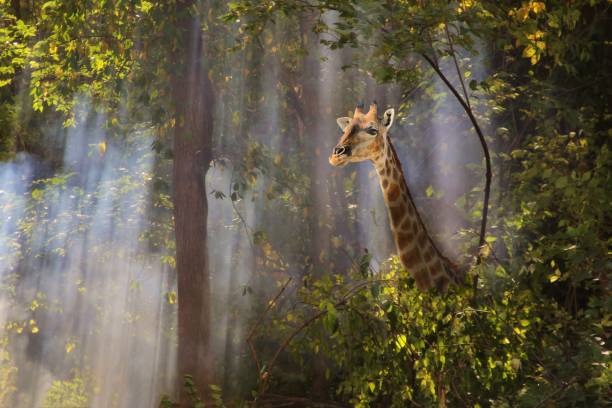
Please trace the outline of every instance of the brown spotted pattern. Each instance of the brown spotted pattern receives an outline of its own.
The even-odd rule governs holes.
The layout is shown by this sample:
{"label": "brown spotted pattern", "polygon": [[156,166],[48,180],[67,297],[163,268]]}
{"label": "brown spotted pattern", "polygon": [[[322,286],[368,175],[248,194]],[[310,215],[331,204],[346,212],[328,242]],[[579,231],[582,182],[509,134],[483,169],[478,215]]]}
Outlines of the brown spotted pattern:
{"label": "brown spotted pattern", "polygon": [[[377,106],[373,103],[367,113],[362,112],[361,108],[357,108],[352,119],[346,128],[338,146],[351,142],[358,130],[375,124],[378,129],[378,134],[365,148],[359,151],[359,157],[351,157],[351,162],[366,160],[372,161],[379,177],[380,184],[387,207],[392,231],[401,262],[414,278],[418,288],[424,291],[434,287],[442,291],[446,291],[450,283],[458,283],[458,272],[434,245],[416,209],[410,194],[399,159],[383,125],[377,115]],[[335,166],[334,160],[333,155],[329,161]]]}
{"label": "brown spotted pattern", "polygon": [[[414,278],[418,288],[424,291],[435,287],[442,291],[446,291],[450,283],[457,281],[450,266],[446,260],[437,249],[430,238],[425,227],[420,218],[410,195],[399,161],[385,157],[384,163],[376,166],[387,207],[392,231],[401,262]],[[387,139],[392,155],[395,154],[391,142]]]}

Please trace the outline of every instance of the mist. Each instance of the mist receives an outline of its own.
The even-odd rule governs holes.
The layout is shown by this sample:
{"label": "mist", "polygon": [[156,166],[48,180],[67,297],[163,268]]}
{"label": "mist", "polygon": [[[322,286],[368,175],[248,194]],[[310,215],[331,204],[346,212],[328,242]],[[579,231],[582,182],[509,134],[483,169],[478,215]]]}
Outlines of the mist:
{"label": "mist", "polygon": [[[0,166],[2,225],[0,246],[2,287],[1,320],[4,326],[2,336],[11,336],[10,364],[18,369],[12,375],[16,391],[12,400],[15,407],[53,405],[53,397],[74,389],[91,407],[152,406],[163,395],[176,395],[176,289],[172,262],[168,262],[168,253],[151,245],[151,232],[157,219],[154,180],[165,177],[151,144],[152,135],[148,130],[133,131],[120,141],[105,130],[105,116],[81,99],[74,110],[82,113],[76,126],[64,130],[60,125],[43,130],[45,137],[60,146],[63,156],[59,167],[52,169],[35,156],[21,155]],[[303,141],[291,147],[279,124],[284,94],[276,84],[280,68],[276,55],[263,55],[272,60],[255,80],[241,77],[239,72],[250,68],[243,57],[236,57],[227,102],[222,97],[216,111],[219,152],[229,149],[225,141],[243,135],[289,164],[291,154],[312,154],[309,171],[312,222],[306,230],[322,260],[332,255],[332,237],[349,243],[349,250],[335,263],[348,265],[365,252],[371,253],[376,270],[393,252],[385,207],[373,167],[366,162],[345,170],[332,169],[326,160],[338,134],[335,119],[354,107],[343,103],[343,62],[352,57],[348,51],[333,51],[320,43],[304,61],[312,65],[300,85],[311,90],[319,122],[302,130]],[[229,151],[215,160],[206,177],[207,191],[211,192],[209,211],[209,250],[213,301],[213,356],[225,388],[239,392],[244,391],[244,370],[253,365],[246,353],[245,341],[254,298],[272,297],[277,289],[261,283],[261,266],[256,259],[258,232],[266,237],[267,249],[279,256],[278,265],[294,278],[303,279],[305,272],[290,265],[291,254],[277,253],[273,243],[291,238],[292,228],[280,228],[292,220],[276,201],[266,198],[266,191],[274,186],[274,174],[256,173],[247,192],[233,197],[242,162]],[[457,107],[437,110],[431,125],[431,135],[412,135],[403,123],[392,132],[410,181],[420,188],[428,183],[457,197],[464,185],[456,179],[446,181],[452,168],[460,167],[477,155],[447,144],[447,135],[456,124],[435,120],[444,116],[457,117]],[[379,87],[366,76],[367,98],[398,104],[398,91],[389,86]],[[405,145],[412,138],[418,152],[426,144],[432,146],[430,157],[419,162]],[[333,230],[334,225],[350,223],[345,217],[354,217],[357,235],[351,236]],[[444,229],[451,216],[443,210],[430,220],[433,229]],[[346,195],[346,215],[334,214],[339,195]],[[250,113],[249,100],[257,99],[256,114]],[[256,95],[245,95],[246,79]],[[339,183],[339,177],[348,177],[350,184]],[[423,199],[423,191],[416,190],[417,200]],[[230,103],[241,109],[227,111]],[[333,15],[327,15],[328,24],[333,24]],[[427,110],[416,105],[412,111]]]}

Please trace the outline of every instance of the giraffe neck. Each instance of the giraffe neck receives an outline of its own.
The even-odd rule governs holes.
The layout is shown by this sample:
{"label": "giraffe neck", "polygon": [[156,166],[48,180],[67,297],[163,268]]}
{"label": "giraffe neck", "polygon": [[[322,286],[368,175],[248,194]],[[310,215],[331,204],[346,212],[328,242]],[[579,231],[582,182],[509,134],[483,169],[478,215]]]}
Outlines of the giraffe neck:
{"label": "giraffe neck", "polygon": [[433,243],[417,211],[408,188],[401,166],[394,148],[386,136],[382,154],[373,161],[378,175],[388,212],[393,236],[402,265],[406,268],[415,279],[417,286],[420,290],[426,290],[434,286],[445,291],[449,283],[456,280],[449,272],[448,261],[442,256]]}

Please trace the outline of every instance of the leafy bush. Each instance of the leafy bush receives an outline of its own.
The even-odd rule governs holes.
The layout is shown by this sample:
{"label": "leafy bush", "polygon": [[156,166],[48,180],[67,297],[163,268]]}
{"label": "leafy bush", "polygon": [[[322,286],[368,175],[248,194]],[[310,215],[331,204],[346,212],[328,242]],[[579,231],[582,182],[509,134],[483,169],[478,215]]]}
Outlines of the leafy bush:
{"label": "leafy bush", "polygon": [[79,376],[75,376],[73,379],[61,381],[61,380],[54,381],[51,386],[46,395],[41,408],[81,408],[89,406],[89,395],[88,386],[85,380]]}
{"label": "leafy bush", "polygon": [[0,407],[9,406],[9,400],[14,391],[16,391],[16,378],[17,368],[13,363],[10,353],[7,349],[8,343],[8,337],[4,336],[0,338]]}

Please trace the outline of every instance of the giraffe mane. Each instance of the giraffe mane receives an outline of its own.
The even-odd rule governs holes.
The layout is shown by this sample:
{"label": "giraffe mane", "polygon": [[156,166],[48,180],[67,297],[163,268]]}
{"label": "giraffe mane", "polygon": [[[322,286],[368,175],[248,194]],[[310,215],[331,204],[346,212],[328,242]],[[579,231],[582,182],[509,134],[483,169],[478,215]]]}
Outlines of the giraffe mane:
{"label": "giraffe mane", "polygon": [[[415,203],[407,184],[405,175],[401,161],[400,161],[396,150],[387,133],[386,140],[389,145],[393,159],[397,164],[401,176],[401,180],[405,187],[405,191],[407,194],[410,201]],[[439,257],[443,260],[445,264],[444,266],[449,268],[453,272],[449,275],[456,280],[454,283],[458,283],[457,278],[462,275],[462,273],[457,266],[444,255],[433,240],[428,236],[431,244]],[[425,225],[419,211],[415,205],[415,213],[419,223],[425,228]]]}

